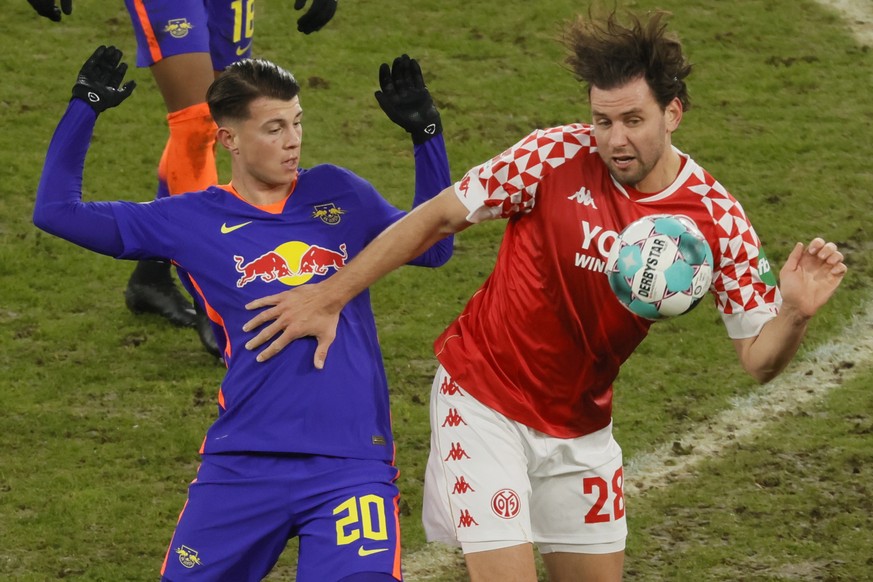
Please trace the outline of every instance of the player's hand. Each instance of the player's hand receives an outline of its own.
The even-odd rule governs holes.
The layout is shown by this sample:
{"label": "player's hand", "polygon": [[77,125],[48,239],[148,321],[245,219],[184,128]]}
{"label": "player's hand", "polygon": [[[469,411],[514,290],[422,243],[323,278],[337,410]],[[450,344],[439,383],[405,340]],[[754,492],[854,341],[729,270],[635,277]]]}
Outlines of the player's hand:
{"label": "player's hand", "polygon": [[794,309],[801,316],[807,318],[812,317],[831,297],[843,279],[847,271],[847,267],[843,261],[844,257],[835,244],[815,237],[806,248],[802,243],[797,243],[780,272],[780,289],[783,301],[783,308]]}
{"label": "player's hand", "polygon": [[[337,10],[338,0],[312,0],[310,7],[306,13],[298,19],[297,31],[307,34],[318,31],[331,20]],[[296,0],[294,6],[295,10],[300,10],[304,8],[307,0]]]}
{"label": "player's hand", "polygon": [[442,132],[440,115],[425,84],[421,70],[417,61],[404,54],[400,57],[395,58],[391,67],[385,62],[380,66],[379,79],[381,90],[374,93],[381,108],[393,122],[402,127],[412,135],[414,143],[419,144]]}
{"label": "player's hand", "polygon": [[248,332],[265,325],[256,336],[245,344],[246,349],[255,350],[273,339],[270,344],[258,354],[257,361],[263,362],[273,357],[294,340],[304,337],[314,337],[317,341],[313,364],[316,369],[323,369],[328,350],[335,338],[341,306],[331,305],[320,284],[300,285],[291,290],[258,299],[244,306],[249,310],[264,309],[243,326],[243,331]]}
{"label": "player's hand", "polygon": [[39,15],[58,23],[61,19],[61,12],[69,16],[72,11],[72,0],[60,0],[60,7],[56,4],[55,0],[27,0]]}
{"label": "player's hand", "polygon": [[99,46],[82,67],[72,91],[72,96],[86,101],[98,114],[107,109],[118,105],[131,94],[136,85],[135,81],[130,81],[120,86],[127,69],[127,64],[121,62],[122,52],[113,46]]}

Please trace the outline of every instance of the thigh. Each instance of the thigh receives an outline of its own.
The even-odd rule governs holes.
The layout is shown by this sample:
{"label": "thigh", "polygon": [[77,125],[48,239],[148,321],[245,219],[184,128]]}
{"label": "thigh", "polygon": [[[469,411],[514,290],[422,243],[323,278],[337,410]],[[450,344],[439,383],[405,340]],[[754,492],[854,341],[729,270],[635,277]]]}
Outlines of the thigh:
{"label": "thigh", "polygon": [[[531,491],[527,471],[527,459],[515,424],[473,398],[461,387],[454,383],[441,366],[434,380],[431,398],[431,447],[426,474],[423,519],[428,540],[462,545],[465,551],[491,550],[531,541],[529,496]],[[466,544],[477,544],[475,550]]]}
{"label": "thigh", "polygon": [[209,45],[214,69],[221,72],[225,67],[241,59],[251,57],[253,42],[255,22],[255,0],[205,0],[209,26]]}
{"label": "thigh", "polygon": [[162,573],[166,578],[175,582],[187,580],[236,580],[241,582],[260,580],[271,570],[285,546],[291,534],[291,517],[288,510],[287,485],[271,475],[270,460],[234,455],[205,455],[196,479],[190,486],[187,502],[182,512],[167,553]]}
{"label": "thigh", "polygon": [[623,474],[621,450],[612,438],[610,426],[596,433],[575,439],[556,439],[549,437],[539,444],[541,464],[531,475],[533,491],[531,501],[534,538],[542,552],[565,551],[604,554],[623,550],[627,531],[623,490]]}
{"label": "thigh", "polygon": [[300,516],[297,582],[327,582],[339,580],[356,573],[373,572],[388,574],[400,581],[399,492],[394,482],[397,474],[396,468],[382,461],[319,457],[310,469],[312,490],[304,495],[308,498],[307,507]]}
{"label": "thigh", "polygon": [[197,52],[210,53],[210,32],[207,13],[203,0],[125,0],[125,4],[130,15],[137,44],[137,53],[136,64],[141,67],[150,66],[166,57]]}

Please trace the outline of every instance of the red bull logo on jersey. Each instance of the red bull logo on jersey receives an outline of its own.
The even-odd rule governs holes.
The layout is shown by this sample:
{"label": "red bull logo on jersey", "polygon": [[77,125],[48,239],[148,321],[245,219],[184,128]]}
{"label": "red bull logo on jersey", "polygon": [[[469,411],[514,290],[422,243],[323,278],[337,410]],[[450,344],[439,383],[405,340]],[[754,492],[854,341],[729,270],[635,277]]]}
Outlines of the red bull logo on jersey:
{"label": "red bull logo on jersey", "polygon": [[296,241],[291,241],[248,261],[242,255],[234,255],[235,267],[240,276],[236,285],[239,289],[256,280],[267,283],[278,281],[289,286],[296,286],[305,283],[315,275],[323,276],[344,266],[348,258],[347,245],[344,243],[340,244],[337,250]]}
{"label": "red bull logo on jersey", "polygon": [[339,269],[343,267],[348,256],[346,250],[346,246],[344,243],[339,246],[339,252],[315,245],[310,246],[301,258],[298,274],[312,274],[325,275],[331,269]]}

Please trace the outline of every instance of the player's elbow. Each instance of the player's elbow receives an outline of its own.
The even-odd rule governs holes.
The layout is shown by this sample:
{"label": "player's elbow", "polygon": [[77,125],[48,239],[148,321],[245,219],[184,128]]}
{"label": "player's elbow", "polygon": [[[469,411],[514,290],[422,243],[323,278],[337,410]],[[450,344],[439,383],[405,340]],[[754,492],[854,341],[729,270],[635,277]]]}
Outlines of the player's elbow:
{"label": "player's elbow", "polygon": [[34,209],[32,219],[35,226],[39,229],[54,235],[55,221],[51,213],[47,212],[43,205],[37,205]]}

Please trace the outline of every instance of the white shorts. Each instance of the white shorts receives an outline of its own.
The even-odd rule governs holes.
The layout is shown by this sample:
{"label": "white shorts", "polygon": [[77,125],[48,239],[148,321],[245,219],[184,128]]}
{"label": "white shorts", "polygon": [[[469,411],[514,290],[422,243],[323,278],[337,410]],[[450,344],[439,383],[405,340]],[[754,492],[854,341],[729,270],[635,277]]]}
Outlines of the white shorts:
{"label": "white shorts", "polygon": [[471,397],[440,365],[435,376],[431,397],[431,448],[426,471],[423,505],[423,520],[427,539],[462,547],[465,553],[503,548],[525,543],[536,543],[541,553],[566,552],[601,554],[624,550],[627,533],[625,514],[621,449],[612,436],[611,426],[578,438],[564,439],[543,434],[506,417]]}

